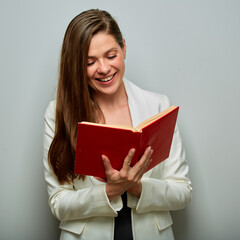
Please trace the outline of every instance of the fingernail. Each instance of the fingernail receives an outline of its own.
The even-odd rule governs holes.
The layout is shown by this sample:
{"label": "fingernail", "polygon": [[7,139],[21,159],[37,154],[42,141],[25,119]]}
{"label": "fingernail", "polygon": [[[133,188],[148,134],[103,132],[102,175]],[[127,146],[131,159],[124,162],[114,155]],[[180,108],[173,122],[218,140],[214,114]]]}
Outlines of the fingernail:
{"label": "fingernail", "polygon": [[150,145],[147,149],[148,153],[149,152],[151,151],[151,147]]}

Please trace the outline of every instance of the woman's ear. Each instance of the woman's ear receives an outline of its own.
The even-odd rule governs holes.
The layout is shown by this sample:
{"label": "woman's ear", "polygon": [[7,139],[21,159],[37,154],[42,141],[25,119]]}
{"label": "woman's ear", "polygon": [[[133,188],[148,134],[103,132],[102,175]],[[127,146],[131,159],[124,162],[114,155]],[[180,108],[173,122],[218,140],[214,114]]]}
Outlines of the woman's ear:
{"label": "woman's ear", "polygon": [[126,42],[124,38],[123,39],[123,48],[124,60],[126,57]]}

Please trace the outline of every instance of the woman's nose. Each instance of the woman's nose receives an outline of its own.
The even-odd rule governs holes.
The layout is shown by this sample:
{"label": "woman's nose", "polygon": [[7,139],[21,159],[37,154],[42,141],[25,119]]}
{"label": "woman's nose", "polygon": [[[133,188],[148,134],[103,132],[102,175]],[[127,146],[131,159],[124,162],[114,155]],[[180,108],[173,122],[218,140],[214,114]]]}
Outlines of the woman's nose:
{"label": "woman's nose", "polygon": [[110,70],[110,65],[106,62],[108,61],[103,60],[101,61],[99,61],[98,69],[97,70],[99,74],[108,74]]}

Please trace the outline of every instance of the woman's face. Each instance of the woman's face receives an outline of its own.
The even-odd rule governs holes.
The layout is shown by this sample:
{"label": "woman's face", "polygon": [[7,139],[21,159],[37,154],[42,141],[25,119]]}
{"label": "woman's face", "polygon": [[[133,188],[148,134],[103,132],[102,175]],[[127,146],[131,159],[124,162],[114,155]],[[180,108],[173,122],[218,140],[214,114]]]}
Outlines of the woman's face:
{"label": "woman's face", "polygon": [[87,73],[89,80],[89,84],[97,95],[102,94],[108,95],[112,95],[116,93],[123,85],[123,78],[125,70],[125,65],[124,60],[126,52],[126,46],[124,40],[124,46],[122,49],[120,46],[112,35],[100,32],[93,36],[91,40],[88,53],[88,60]]}

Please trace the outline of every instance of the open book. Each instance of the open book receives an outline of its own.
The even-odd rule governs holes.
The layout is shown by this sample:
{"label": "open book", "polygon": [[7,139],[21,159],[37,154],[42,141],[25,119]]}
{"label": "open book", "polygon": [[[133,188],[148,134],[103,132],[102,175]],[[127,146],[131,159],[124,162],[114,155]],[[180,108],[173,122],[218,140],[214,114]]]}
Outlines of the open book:
{"label": "open book", "polygon": [[105,155],[109,158],[113,168],[119,170],[122,168],[123,162],[129,151],[132,147],[136,149],[131,165],[133,166],[140,158],[148,146],[151,146],[154,151],[152,155],[152,161],[147,170],[149,170],[167,158],[168,158],[170,150],[175,127],[179,108],[180,107],[172,106],[167,109],[147,119],[141,123],[135,128],[128,126],[102,124],[87,122],[79,122],[78,125],[77,142],[75,160],[75,174],[89,175],[104,178],[106,178],[105,171],[101,155]]}

